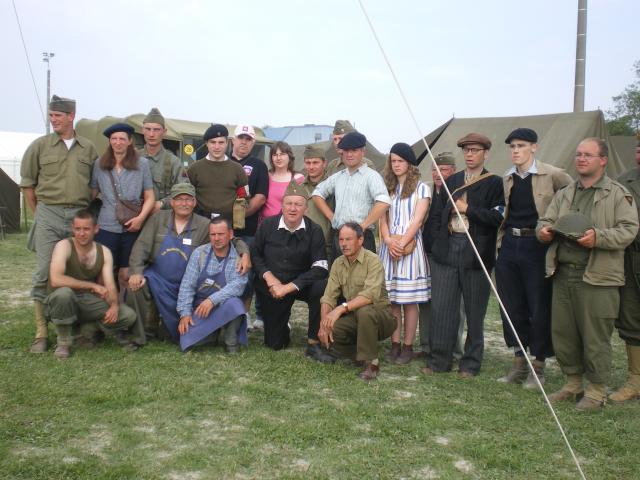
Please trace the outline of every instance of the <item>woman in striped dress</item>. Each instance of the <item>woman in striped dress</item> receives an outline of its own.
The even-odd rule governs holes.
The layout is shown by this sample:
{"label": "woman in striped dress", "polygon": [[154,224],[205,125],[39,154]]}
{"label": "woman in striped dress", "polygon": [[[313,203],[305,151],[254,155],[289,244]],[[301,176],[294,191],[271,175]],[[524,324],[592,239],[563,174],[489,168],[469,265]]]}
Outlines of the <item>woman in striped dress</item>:
{"label": "woman in striped dress", "polygon": [[[431,190],[429,186],[421,182],[416,157],[410,146],[404,143],[396,143],[391,149],[383,174],[392,202],[387,214],[382,217],[380,223],[382,240],[380,254],[385,270],[386,286],[392,306],[392,311],[398,321],[398,326],[392,337],[392,349],[386,357],[388,361],[403,364],[410,362],[413,356],[413,344],[416,333],[418,318],[418,304],[426,302],[430,299],[430,281],[429,270],[422,242],[422,225],[428,211],[431,197]],[[403,345],[400,349],[402,328],[404,323]]]}

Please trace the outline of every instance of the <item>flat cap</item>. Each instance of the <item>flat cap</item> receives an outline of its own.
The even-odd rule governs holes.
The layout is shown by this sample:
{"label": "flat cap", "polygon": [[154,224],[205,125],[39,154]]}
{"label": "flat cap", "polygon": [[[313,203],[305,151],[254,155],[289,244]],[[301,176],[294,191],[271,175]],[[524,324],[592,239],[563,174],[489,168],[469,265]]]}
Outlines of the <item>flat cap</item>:
{"label": "flat cap", "polygon": [[303,158],[318,158],[325,159],[325,149],[316,144],[310,144],[305,146],[304,155],[303,153]]}
{"label": "flat cap", "polygon": [[412,149],[409,145],[405,143],[400,142],[395,144],[391,147],[390,154],[394,154],[397,155],[410,164],[415,166],[418,164],[417,161],[416,156]]}
{"label": "flat cap", "polygon": [[73,99],[61,97],[54,94],[51,98],[49,105],[49,110],[67,113],[75,113],[76,109],[76,101]]}
{"label": "flat cap", "polygon": [[454,166],[456,165],[455,158],[452,152],[442,152],[440,153],[434,157],[435,163],[439,166],[443,166],[447,165]]}
{"label": "flat cap", "polygon": [[527,128],[517,128],[511,132],[505,140],[505,144],[510,144],[513,139],[521,140],[532,143],[537,143],[538,138],[537,134],[534,130]]}
{"label": "flat cap", "polygon": [[292,178],[284,193],[283,198],[289,196],[298,196],[302,197],[306,200],[310,199],[309,198],[307,190],[296,182],[295,178]]}
{"label": "flat cap", "polygon": [[113,133],[120,132],[125,132],[129,136],[133,135],[134,131],[135,131],[133,127],[126,123],[119,122],[112,125],[106,129],[105,129],[103,133],[105,137],[110,138]]}
{"label": "flat cap", "polygon": [[478,144],[482,145],[485,149],[489,150],[491,148],[492,144],[491,140],[486,136],[482,134],[478,133],[470,133],[463,137],[457,142],[457,146],[462,148],[464,146],[470,144]]}
{"label": "flat cap", "polygon": [[184,194],[191,195],[189,196],[195,197],[196,195],[195,187],[189,183],[178,183],[173,185],[170,192],[170,196],[172,199],[179,195]]}
{"label": "flat cap", "polygon": [[333,132],[334,135],[344,134],[355,131],[354,127],[351,124],[348,120],[337,120],[334,127]]}
{"label": "flat cap", "polygon": [[155,123],[160,124],[164,129],[165,125],[165,120],[157,107],[153,107],[149,112],[144,119],[142,123]]}
{"label": "flat cap", "polygon": [[204,143],[213,138],[223,137],[228,138],[229,134],[228,130],[225,125],[219,124],[212,124],[205,132],[203,136]]}
{"label": "flat cap", "polygon": [[348,133],[342,138],[338,144],[338,148],[343,149],[356,149],[361,148],[366,146],[366,136],[356,131],[353,131]]}

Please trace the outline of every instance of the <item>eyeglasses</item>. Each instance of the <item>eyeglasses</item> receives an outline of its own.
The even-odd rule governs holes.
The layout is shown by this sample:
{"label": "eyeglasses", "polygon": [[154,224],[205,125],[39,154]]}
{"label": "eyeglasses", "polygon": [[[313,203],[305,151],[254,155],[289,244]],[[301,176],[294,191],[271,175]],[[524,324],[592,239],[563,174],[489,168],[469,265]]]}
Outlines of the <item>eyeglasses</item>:
{"label": "eyeglasses", "polygon": [[464,154],[470,153],[475,155],[476,154],[481,151],[486,150],[483,148],[471,148],[463,147],[462,150]]}
{"label": "eyeglasses", "polygon": [[592,154],[579,152],[575,154],[575,158],[578,159],[582,158],[583,157],[587,159],[598,158],[602,156],[603,155],[596,154]]}

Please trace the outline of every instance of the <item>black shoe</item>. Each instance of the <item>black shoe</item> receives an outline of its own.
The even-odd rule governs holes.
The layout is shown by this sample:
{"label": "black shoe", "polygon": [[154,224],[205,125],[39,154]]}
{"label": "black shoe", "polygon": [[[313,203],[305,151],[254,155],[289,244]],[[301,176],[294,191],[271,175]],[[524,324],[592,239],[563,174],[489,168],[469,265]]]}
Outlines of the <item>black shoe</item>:
{"label": "black shoe", "polygon": [[305,356],[309,357],[318,362],[332,364],[336,362],[336,358],[330,354],[318,344],[308,344],[305,352]]}

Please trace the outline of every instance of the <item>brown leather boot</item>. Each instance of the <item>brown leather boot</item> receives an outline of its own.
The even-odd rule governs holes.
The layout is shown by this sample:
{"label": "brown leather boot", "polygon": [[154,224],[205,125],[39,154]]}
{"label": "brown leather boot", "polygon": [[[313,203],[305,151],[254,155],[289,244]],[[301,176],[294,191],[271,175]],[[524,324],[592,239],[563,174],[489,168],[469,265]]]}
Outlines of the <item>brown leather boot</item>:
{"label": "brown leather boot", "polygon": [[629,375],[626,383],[619,389],[608,397],[610,400],[616,403],[622,403],[639,398],[640,398],[640,347],[636,346],[626,345]]}
{"label": "brown leather boot", "polygon": [[46,353],[48,346],[48,335],[47,322],[44,316],[44,307],[41,301],[34,301],[34,308],[36,328],[36,332],[35,339],[30,348],[30,353]]}
{"label": "brown leather boot", "polygon": [[520,384],[527,378],[528,370],[528,366],[525,358],[517,355],[514,359],[513,365],[511,369],[506,376],[497,379],[497,381],[501,383],[516,384]]}
{"label": "brown leather boot", "polygon": [[565,401],[572,401],[574,402],[583,396],[584,392],[582,379],[582,375],[575,374],[577,375],[568,375],[565,385],[558,391],[548,395],[548,398],[551,403],[555,403]]}
{"label": "brown leather boot", "polygon": [[54,355],[57,359],[62,360],[69,358],[70,354],[70,347],[67,345],[58,345],[54,351]]}
{"label": "brown leather boot", "polygon": [[605,385],[603,384],[588,383],[584,396],[576,405],[576,410],[585,412],[590,411],[596,411],[601,409],[605,405],[607,396],[606,397]]}
{"label": "brown leather boot", "polygon": [[398,342],[392,342],[391,349],[385,356],[385,360],[390,363],[394,363],[397,359],[400,353],[400,343]]}
{"label": "brown leather boot", "polygon": [[402,349],[395,361],[396,364],[403,365],[408,364],[413,358],[413,350],[412,345],[404,344]]}
{"label": "brown leather boot", "polygon": [[[540,384],[544,386],[545,382],[544,374],[545,362],[534,359],[532,363],[534,371],[540,382]],[[529,390],[538,390],[538,385],[532,372],[529,371],[527,378],[522,387]]]}
{"label": "brown leather boot", "polygon": [[377,378],[379,371],[379,366],[370,362],[365,362],[366,367],[363,371],[359,373],[358,377],[363,380],[368,382]]}

